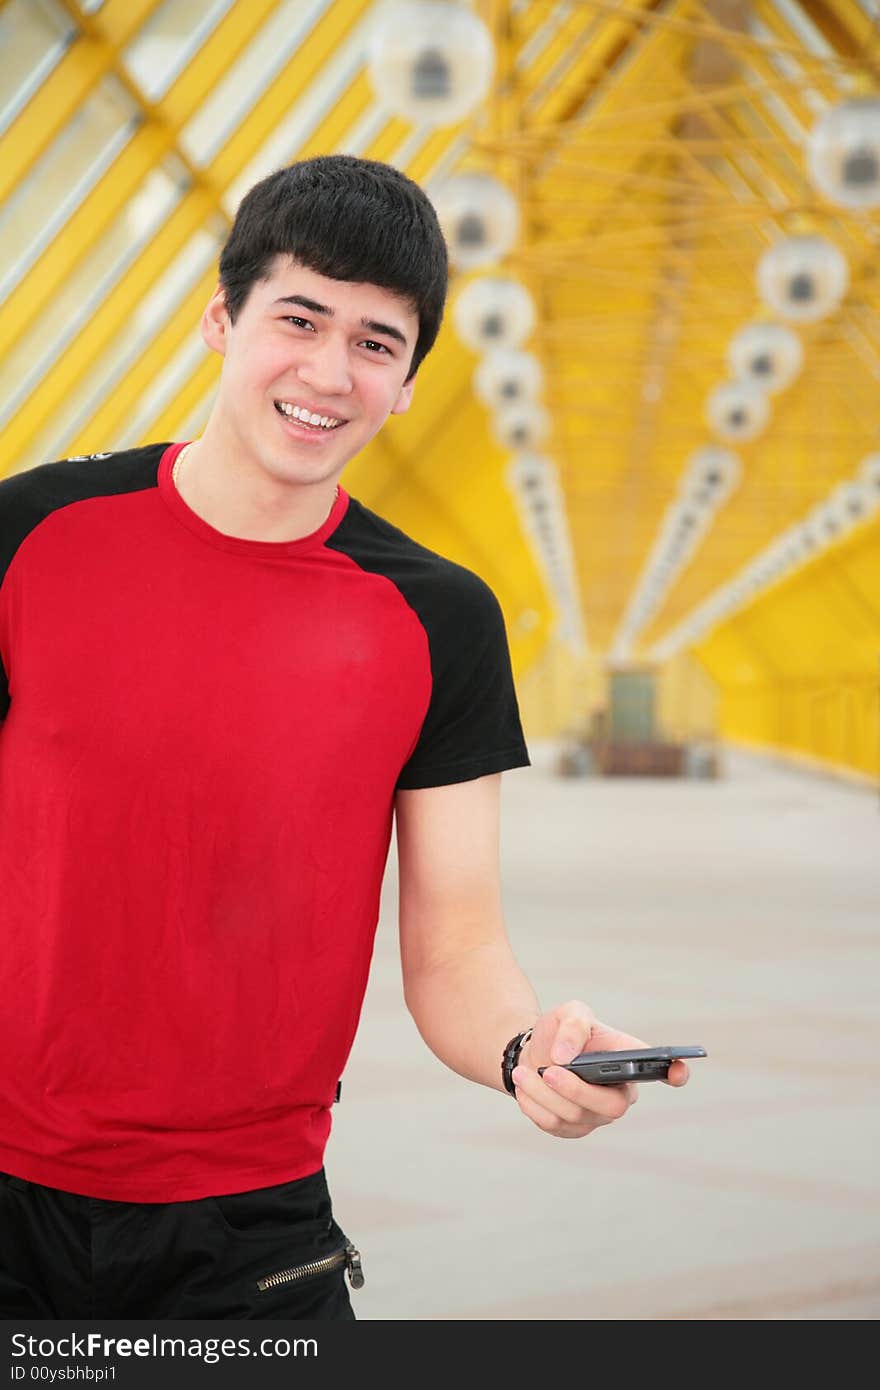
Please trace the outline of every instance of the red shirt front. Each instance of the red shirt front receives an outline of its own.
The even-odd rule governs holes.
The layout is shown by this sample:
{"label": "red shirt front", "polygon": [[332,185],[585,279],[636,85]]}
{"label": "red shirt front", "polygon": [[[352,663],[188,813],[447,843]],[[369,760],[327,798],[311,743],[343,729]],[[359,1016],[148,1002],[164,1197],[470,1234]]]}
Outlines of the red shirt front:
{"label": "red shirt front", "polygon": [[257,542],[222,535],[189,510],[170,479],[179,446],[156,446],[45,465],[0,483],[0,728],[0,1170],[83,1195],[133,1201],[181,1200],[271,1185],[315,1172],[323,1161],[334,1095],[355,1035],[369,970],[396,789],[452,783],[527,764],[501,611],[483,580],[420,546],[342,492],[321,529],[294,542]]}

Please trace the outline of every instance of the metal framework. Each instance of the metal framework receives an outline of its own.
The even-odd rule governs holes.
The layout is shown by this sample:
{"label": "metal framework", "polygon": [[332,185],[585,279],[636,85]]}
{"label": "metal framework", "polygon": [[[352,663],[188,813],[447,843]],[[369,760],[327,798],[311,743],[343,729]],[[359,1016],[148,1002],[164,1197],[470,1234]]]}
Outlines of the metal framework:
{"label": "metal framework", "polygon": [[[504,267],[531,288],[541,313],[531,347],[542,358],[554,432],[548,449],[561,477],[591,660],[613,652],[690,451],[712,439],[704,415],[706,396],[726,376],[727,345],[738,328],[763,314],[753,278],[759,254],[781,233],[815,229],[836,242],[850,263],[850,289],[837,313],[801,330],[806,362],[797,383],[773,402],[772,420],[760,438],[739,448],[744,477],[691,559],[638,630],[632,655],[646,654],[878,446],[877,382],[880,375],[879,217],[833,207],[813,190],[805,171],[804,142],[819,113],[847,95],[880,87],[880,20],[876,0],[472,0],[496,40],[496,76],[488,102],[458,125],[428,131],[391,115],[370,84],[365,64],[372,0],[114,0],[82,5],[73,0],[7,0],[0,8],[0,40],[21,59],[0,85],[0,307],[0,406],[7,472],[48,458],[197,432],[209,407],[218,371],[194,330],[216,278],[216,254],[240,195],[261,173],[297,157],[343,149],[394,162],[426,185],[457,169],[486,169],[506,180],[520,201],[523,233]],[[504,483],[506,461],[470,386],[476,361],[447,325],[420,375],[415,406],[351,465],[349,483],[366,500],[427,542],[484,574],[502,599],[520,672],[546,661],[556,642],[553,601]],[[737,666],[732,645],[713,657],[716,675]],[[775,641],[759,647],[771,677],[780,658]],[[876,606],[859,566],[848,582]]]}

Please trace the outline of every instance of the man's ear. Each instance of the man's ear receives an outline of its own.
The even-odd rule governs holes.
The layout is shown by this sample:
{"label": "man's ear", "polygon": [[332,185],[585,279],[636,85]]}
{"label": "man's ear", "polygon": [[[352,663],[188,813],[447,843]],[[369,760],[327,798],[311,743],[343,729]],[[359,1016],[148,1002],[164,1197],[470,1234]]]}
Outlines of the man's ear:
{"label": "man's ear", "polygon": [[394,405],[389,413],[396,414],[403,414],[409,409],[411,402],[415,384],[416,377],[414,373],[402,386]]}
{"label": "man's ear", "polygon": [[226,306],[224,288],[218,284],[203,314],[201,322],[201,331],[203,339],[208,347],[221,355],[225,355],[227,336],[230,322]]}

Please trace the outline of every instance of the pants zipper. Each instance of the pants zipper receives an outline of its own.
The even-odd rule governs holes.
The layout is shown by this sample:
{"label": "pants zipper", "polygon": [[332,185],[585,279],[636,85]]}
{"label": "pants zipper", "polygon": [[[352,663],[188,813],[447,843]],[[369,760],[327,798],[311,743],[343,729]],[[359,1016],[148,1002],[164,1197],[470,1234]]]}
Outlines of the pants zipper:
{"label": "pants zipper", "polygon": [[300,1282],[332,1271],[343,1266],[347,1266],[347,1273],[352,1288],[357,1290],[363,1287],[364,1277],[360,1254],[350,1241],[344,1249],[322,1258],[276,1272],[257,1281],[258,1292],[266,1292],[285,1284]]}

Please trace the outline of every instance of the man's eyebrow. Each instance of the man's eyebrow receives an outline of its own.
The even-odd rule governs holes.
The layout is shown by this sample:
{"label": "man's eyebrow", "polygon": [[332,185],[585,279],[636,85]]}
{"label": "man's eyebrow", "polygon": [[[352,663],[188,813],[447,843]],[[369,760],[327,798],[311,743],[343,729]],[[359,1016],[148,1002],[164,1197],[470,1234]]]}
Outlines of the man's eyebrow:
{"label": "man's eyebrow", "polygon": [[[332,318],[334,314],[333,309],[310,299],[304,295],[295,294],[276,299],[275,304],[290,304],[303,307],[317,314]],[[361,321],[362,326],[372,332],[389,337],[401,343],[404,347],[408,346],[407,338],[401,330],[394,326],[363,317]]]}
{"label": "man's eyebrow", "polygon": [[292,304],[309,309],[311,311],[329,317],[333,317],[333,310],[329,307],[312,300],[302,295],[296,294],[280,298],[275,301],[276,304]]}
{"label": "man's eyebrow", "polygon": [[364,317],[361,321],[363,327],[375,333],[389,337],[400,342],[404,347],[408,346],[407,340],[404,334],[396,327],[365,318]]}

